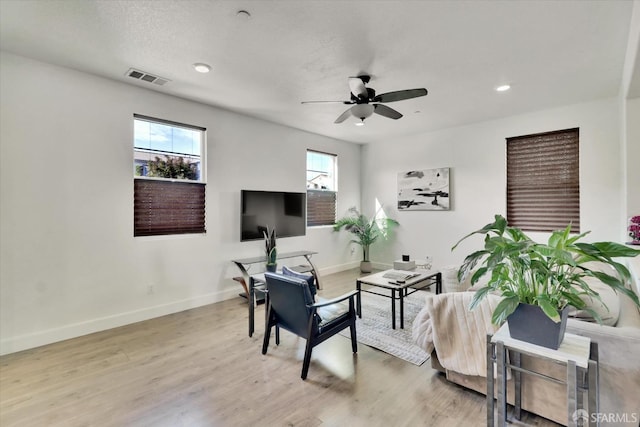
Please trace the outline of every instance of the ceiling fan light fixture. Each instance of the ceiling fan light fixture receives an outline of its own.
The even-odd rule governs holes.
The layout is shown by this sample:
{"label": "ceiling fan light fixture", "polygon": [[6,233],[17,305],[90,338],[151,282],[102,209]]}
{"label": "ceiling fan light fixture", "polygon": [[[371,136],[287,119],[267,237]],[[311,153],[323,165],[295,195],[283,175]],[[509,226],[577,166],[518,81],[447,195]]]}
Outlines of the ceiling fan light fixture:
{"label": "ceiling fan light fixture", "polygon": [[[372,88],[366,87],[371,77],[367,75],[362,75],[357,77],[351,77],[348,79],[350,90],[350,96],[348,100],[336,101],[302,101],[302,104],[319,103],[336,103],[349,105],[353,105],[341,114],[334,122],[336,125],[342,123],[351,116],[355,117],[361,121],[354,124],[360,126],[364,126],[364,120],[375,113],[384,117],[395,120],[402,118],[402,114],[394,109],[384,105],[386,103],[400,101],[425,96],[429,93],[425,88],[408,89],[389,92],[376,95],[376,91]],[[415,113],[420,113],[417,109]]]}
{"label": "ceiling fan light fixture", "polygon": [[350,110],[352,115],[362,120],[369,117],[373,114],[374,110],[374,106],[369,104],[358,104],[353,106]]}

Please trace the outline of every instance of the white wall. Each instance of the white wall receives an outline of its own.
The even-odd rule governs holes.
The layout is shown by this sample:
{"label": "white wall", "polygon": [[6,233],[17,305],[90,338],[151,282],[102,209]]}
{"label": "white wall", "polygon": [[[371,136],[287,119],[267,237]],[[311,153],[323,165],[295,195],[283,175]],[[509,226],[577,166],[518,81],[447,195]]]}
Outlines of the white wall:
{"label": "white wall", "polygon": [[[640,157],[640,44],[640,0],[634,0],[628,37],[624,64],[619,95],[621,114],[620,118],[623,149],[622,154],[622,166],[624,173],[622,184],[625,194],[623,210],[621,214],[625,223],[630,216],[640,215],[640,169],[637,162]],[[625,228],[622,238],[626,241],[628,236]]]}
{"label": "white wall", "polygon": [[[306,148],[338,154],[340,164],[339,185],[339,212],[360,203],[360,146],[272,124],[118,82],[2,53],[0,60],[1,235],[0,312],[0,353],[7,353],[237,296],[241,288],[229,278],[238,274],[231,258],[262,255],[262,241],[239,243],[240,189],[305,191]],[[206,235],[133,238],[133,114],[136,113],[208,128],[207,156]],[[319,252],[313,259],[324,273],[356,265],[359,257],[348,254],[347,236],[327,228],[309,229],[305,237],[279,239],[279,251],[305,249]]]}
{"label": "white wall", "polygon": [[625,217],[640,215],[640,98],[634,98],[625,100],[625,124],[624,128],[626,132],[625,138],[626,146],[626,152],[624,158],[626,165],[626,208]]}
{"label": "white wall", "polygon": [[[592,240],[616,240],[622,237],[625,197],[631,214],[640,207],[640,198],[634,190],[640,177],[632,159],[639,157],[640,125],[633,119],[640,114],[638,99],[626,103],[628,177],[623,176],[624,153],[621,149],[620,104],[614,99],[597,101],[439,131],[362,147],[272,124],[137,87],[2,53],[0,67],[0,353],[7,353],[233,297],[241,290],[230,278],[236,274],[231,258],[261,255],[262,242],[239,243],[239,197],[241,189],[304,191],[305,151],[309,148],[339,155],[339,215],[344,214],[350,206],[360,206],[365,213],[374,213],[376,200],[384,205],[386,212],[401,223],[390,242],[372,247],[372,259],[386,265],[406,252],[414,258],[432,254],[437,265],[456,263],[480,243],[466,244],[452,254],[449,250],[458,238],[492,220],[494,214],[505,212],[505,137],[579,126],[581,142],[581,230],[592,230]],[[136,113],[208,128],[207,161],[207,232],[204,236],[133,238],[132,115]],[[451,167],[451,212],[397,212],[396,207],[397,172],[438,167]],[[330,227],[309,229],[306,236],[279,240],[280,251],[307,249],[320,252],[313,258],[324,274],[357,265],[361,253],[350,254],[348,233],[333,233]],[[626,180],[627,194],[620,186]]]}
{"label": "white wall", "polygon": [[[363,190],[362,203],[365,210],[372,211],[376,199],[384,205],[388,214],[400,222],[395,239],[384,245],[378,245],[372,249],[372,261],[387,265],[407,252],[414,258],[433,255],[435,265],[447,265],[461,262],[466,255],[481,246],[481,239],[463,243],[453,254],[450,250],[458,239],[492,221],[495,214],[506,214],[506,145],[505,138],[548,131],[580,127],[581,231],[592,230],[589,240],[620,240],[623,227],[621,211],[623,201],[619,120],[619,105],[615,99],[608,99],[454,128],[363,147],[362,174]],[[396,211],[397,172],[436,168],[451,167],[450,193],[452,209],[448,211]],[[547,235],[540,233],[530,233],[535,240],[546,239]]]}

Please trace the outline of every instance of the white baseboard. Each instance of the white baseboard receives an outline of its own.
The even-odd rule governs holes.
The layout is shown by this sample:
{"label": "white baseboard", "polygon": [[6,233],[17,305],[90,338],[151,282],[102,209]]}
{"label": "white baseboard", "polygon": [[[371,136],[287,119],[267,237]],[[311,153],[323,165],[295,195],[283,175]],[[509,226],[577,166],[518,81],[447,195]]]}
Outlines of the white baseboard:
{"label": "white baseboard", "polygon": [[[8,354],[41,346],[130,324],[194,308],[230,299],[238,296],[241,288],[237,286],[233,286],[228,289],[218,292],[149,307],[127,312],[80,322],[4,339],[0,339],[0,355]],[[351,261],[351,262],[320,269],[320,276],[327,275],[359,267],[361,261]],[[391,266],[373,262],[374,267],[386,269]]]}
{"label": "white baseboard", "polygon": [[376,262],[372,262],[372,266],[374,269],[383,270],[393,269],[393,265],[391,262],[391,264]]}
{"label": "white baseboard", "polygon": [[[360,267],[360,261],[353,261],[348,263],[347,263],[322,269],[319,269],[321,276],[327,274],[327,275]],[[387,270],[393,268],[393,264],[381,263],[372,261],[371,264],[373,269],[380,270]]]}
{"label": "white baseboard", "polygon": [[320,269],[319,270],[320,276],[332,274],[348,270],[359,267],[360,263],[359,261],[353,261],[348,263],[337,265],[332,266]]}
{"label": "white baseboard", "polygon": [[0,340],[0,355],[12,353],[53,343],[138,322],[202,306],[237,297],[239,288],[235,288],[209,294],[132,311],[72,324]]}

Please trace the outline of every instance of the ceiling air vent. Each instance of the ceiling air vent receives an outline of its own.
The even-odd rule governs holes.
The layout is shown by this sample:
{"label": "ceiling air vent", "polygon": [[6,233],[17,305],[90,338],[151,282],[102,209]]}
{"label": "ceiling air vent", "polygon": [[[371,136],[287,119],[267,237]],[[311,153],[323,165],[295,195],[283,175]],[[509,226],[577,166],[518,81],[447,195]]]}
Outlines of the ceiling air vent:
{"label": "ceiling air vent", "polygon": [[162,86],[171,80],[154,75],[135,69],[131,68],[127,71],[126,75],[135,79],[140,80]]}

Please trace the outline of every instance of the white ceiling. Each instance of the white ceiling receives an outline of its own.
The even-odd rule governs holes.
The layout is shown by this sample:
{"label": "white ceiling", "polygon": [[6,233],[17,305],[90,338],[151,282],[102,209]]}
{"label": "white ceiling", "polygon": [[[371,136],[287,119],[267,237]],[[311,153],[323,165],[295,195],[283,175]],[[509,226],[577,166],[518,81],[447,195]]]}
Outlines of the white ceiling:
{"label": "white ceiling", "polygon": [[[358,1],[350,0],[304,1],[249,0],[221,1],[98,1],[76,0],[56,1],[0,0],[0,49],[192,100],[319,134],[354,142],[388,141],[396,137],[617,95],[620,88],[633,2],[629,1]],[[349,98],[348,77],[366,73],[373,77],[369,85],[379,93],[421,87],[428,88],[429,96],[388,104],[405,115],[397,121],[374,114],[363,127],[354,127],[355,117],[341,124],[332,123],[348,106],[337,104],[301,105],[304,100],[344,100]],[[130,66],[172,80],[162,87],[125,77]],[[198,61],[214,66],[210,74],[198,74],[191,66]],[[495,93],[494,86],[510,82],[512,91]],[[252,13],[249,20],[236,16],[242,8]]]}

